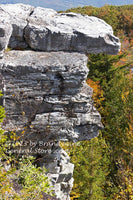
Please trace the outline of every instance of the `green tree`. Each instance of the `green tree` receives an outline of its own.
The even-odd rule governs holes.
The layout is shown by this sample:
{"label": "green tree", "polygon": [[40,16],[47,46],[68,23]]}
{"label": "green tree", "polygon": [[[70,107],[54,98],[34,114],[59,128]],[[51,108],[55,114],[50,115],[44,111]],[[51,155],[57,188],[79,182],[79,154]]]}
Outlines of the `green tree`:
{"label": "green tree", "polygon": [[71,199],[85,199],[92,200],[94,199],[99,200],[101,199],[112,200],[116,199],[121,200],[132,199],[133,189],[133,175],[132,171],[133,165],[133,153],[132,155],[133,147],[133,129],[132,125],[133,119],[133,106],[132,102],[133,96],[133,81],[132,74],[129,74],[129,67],[130,63],[123,65],[119,65],[119,60],[127,55],[122,54],[115,56],[110,56],[102,54],[95,55],[90,53],[88,65],[90,71],[89,72],[87,83],[93,87],[94,91],[94,101],[95,105],[99,110],[102,116],[102,121],[104,125],[104,128],[98,138],[95,138],[90,141],[85,141],[74,144],[68,143],[64,148],[68,150],[72,161],[75,165],[74,176],[74,186],[71,195]]}
{"label": "green tree", "polygon": [[71,200],[77,199],[84,200],[88,199],[89,200],[103,200],[104,198],[104,193],[103,189],[105,182],[105,177],[108,173],[108,160],[106,154],[106,144],[104,139],[103,139],[101,133],[98,138],[95,138],[89,141],[84,141],[75,143],[63,143],[62,146],[63,147],[68,151],[71,158],[72,163],[74,163],[74,186],[71,193]]}
{"label": "green tree", "polygon": [[[109,199],[113,199],[117,197],[123,199],[121,194],[124,194],[128,199],[132,199],[131,198],[132,193],[127,194],[127,189],[129,184],[133,191],[133,184],[131,181],[132,174],[131,173],[132,165],[132,161],[133,142],[132,144],[133,135],[131,134],[132,130],[133,106],[132,102],[133,96],[133,81],[132,74],[129,78],[129,69],[128,67],[129,63],[125,65],[117,65],[117,61],[125,55],[112,56],[102,55],[98,55],[89,55],[90,60],[89,61],[89,67],[90,71],[89,76],[93,81],[99,81],[101,87],[103,91],[104,102],[102,100],[102,109],[100,109],[102,116],[102,121],[105,127],[103,131],[102,130],[102,135],[105,139],[107,146],[109,150],[108,153],[108,157],[110,161],[110,171],[106,179],[105,190],[105,196]],[[126,177],[124,175],[123,180],[120,176],[122,170]]]}

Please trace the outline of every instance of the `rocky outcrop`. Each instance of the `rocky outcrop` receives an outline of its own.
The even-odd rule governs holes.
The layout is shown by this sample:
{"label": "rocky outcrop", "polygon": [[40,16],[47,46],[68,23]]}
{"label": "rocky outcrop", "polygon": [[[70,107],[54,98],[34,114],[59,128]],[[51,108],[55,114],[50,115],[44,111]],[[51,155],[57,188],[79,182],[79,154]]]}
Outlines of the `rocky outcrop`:
{"label": "rocky outcrop", "polygon": [[[2,59],[0,59],[0,86],[3,93],[3,102],[6,112],[6,117],[3,123],[4,130],[9,131],[14,131],[23,138],[20,154],[27,152],[38,157],[40,161],[37,165],[44,166],[49,170],[48,174],[54,187],[56,197],[62,200],[68,200],[73,183],[72,175],[74,166],[70,162],[68,155],[59,146],[59,141],[75,141],[89,140],[98,135],[98,131],[102,128],[101,119],[100,115],[94,107],[92,97],[92,89],[86,83],[86,78],[88,73],[86,53],[101,53],[116,54],[119,50],[120,46],[119,39],[114,36],[111,27],[102,20],[95,17],[90,17],[78,14],[71,13],[63,14],[58,14],[55,10],[40,8],[34,8],[31,6],[20,4],[14,5],[0,5],[0,15],[2,20],[0,23],[0,50]],[[11,51],[3,53],[7,46],[13,49]]]}
{"label": "rocky outcrop", "polygon": [[[17,49],[24,49],[28,47],[35,50],[44,51],[74,51],[92,53],[100,53],[115,54],[119,51],[120,47],[119,39],[114,36],[111,26],[106,23],[102,20],[95,17],[90,17],[86,15],[77,14],[73,13],[58,13],[51,9],[39,8],[41,7],[34,8],[31,6],[20,4],[14,5],[0,5],[1,9],[10,15],[10,20],[8,17],[8,23],[12,24],[13,29],[9,44],[9,47]],[[10,31],[9,33],[8,33],[10,38]]]}
{"label": "rocky outcrop", "polygon": [[112,28],[103,21],[95,17],[84,16],[80,14],[70,13],[66,13],[58,14],[52,11],[48,16],[47,11],[39,8],[36,8],[33,13],[29,18],[27,27],[25,29],[25,38],[27,42],[31,48],[43,51],[74,51],[91,53],[91,52],[95,53],[99,53],[103,52],[111,54],[113,53],[117,53],[119,48],[119,42],[118,38],[114,37],[113,34]]}
{"label": "rocky outcrop", "polygon": [[[28,128],[24,132],[29,132],[34,136],[34,140],[42,140],[45,136],[45,141],[53,140],[72,141],[88,140],[98,135],[98,131],[101,126],[101,120],[100,115],[93,106],[92,98],[92,89],[88,86],[87,86],[85,81],[88,73],[87,62],[87,58],[84,54],[78,53],[54,52],[50,52],[18,51],[11,51],[5,54],[4,58],[0,60],[1,70],[3,77],[3,82],[5,86],[4,97],[4,105],[8,114],[4,126],[4,130],[11,130],[17,132],[24,130],[24,126]],[[39,135],[35,134],[39,131]]]}

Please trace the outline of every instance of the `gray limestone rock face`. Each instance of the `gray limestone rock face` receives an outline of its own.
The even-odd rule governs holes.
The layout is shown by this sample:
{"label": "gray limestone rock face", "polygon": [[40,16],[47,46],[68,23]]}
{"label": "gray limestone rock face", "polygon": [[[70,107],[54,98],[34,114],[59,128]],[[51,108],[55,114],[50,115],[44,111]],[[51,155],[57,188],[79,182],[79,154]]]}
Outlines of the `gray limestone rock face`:
{"label": "gray limestone rock face", "polygon": [[12,25],[13,31],[11,30],[8,32],[12,32],[11,39],[10,37],[9,46],[13,49],[23,49],[30,48],[35,50],[44,51],[75,51],[87,53],[98,53],[117,54],[120,49],[120,43],[118,38],[113,35],[113,31],[111,26],[106,23],[102,20],[95,17],[73,13],[58,13],[52,9],[40,8],[41,7],[33,8],[32,6],[21,4],[9,4],[5,5],[0,5],[0,8],[5,11],[5,15],[10,14],[10,24]]}
{"label": "gray limestone rock face", "polygon": [[0,8],[4,10],[4,11],[10,15],[10,26],[12,25],[13,30],[10,39],[8,46],[13,49],[24,49],[28,47],[28,45],[25,41],[24,36],[24,30],[27,25],[27,20],[29,16],[32,12],[34,8],[33,7],[29,5],[19,4],[0,4]]}
{"label": "gray limestone rock face", "polygon": [[[40,164],[41,168],[43,166],[47,168],[49,170],[47,174],[48,176],[51,180],[54,187],[53,189],[55,190],[57,195],[55,196],[59,199],[64,200],[70,200],[70,193],[71,189],[73,186],[73,174],[74,166],[71,162],[70,164],[70,159],[66,152],[58,146],[52,150],[50,154],[45,155],[43,160],[42,158],[41,162],[40,160]],[[50,159],[50,163],[49,161]]]}
{"label": "gray limestone rock face", "polygon": [[10,15],[7,14],[9,13],[3,12],[5,11],[0,8],[0,58],[4,57],[3,56],[4,49],[6,49],[8,45],[10,37],[11,37],[12,31],[12,27],[10,23]]}
{"label": "gray limestone rock face", "polygon": [[49,12],[45,9],[35,8],[33,14],[29,18],[29,22],[25,30],[25,37],[27,42],[32,49],[43,51],[74,51],[90,53],[98,53],[117,54],[120,48],[119,38],[114,37],[112,27],[106,23],[102,20],[95,17],[91,17],[84,15],[73,13],[56,13],[51,11],[48,17]]}
{"label": "gray limestone rock face", "polygon": [[26,132],[30,132],[35,140],[43,140],[48,141],[51,139],[65,141],[71,141],[88,140],[98,135],[98,130],[102,127],[100,114],[96,110],[93,105],[92,96],[92,89],[86,84],[85,80],[87,76],[88,70],[86,66],[87,64],[87,57],[82,53],[46,52],[18,51],[12,51],[5,54],[4,58],[0,60],[0,69],[3,79],[5,89],[4,94],[4,105],[6,112],[6,119],[3,128],[7,130],[11,129],[16,132],[24,131],[24,127],[27,127]]}

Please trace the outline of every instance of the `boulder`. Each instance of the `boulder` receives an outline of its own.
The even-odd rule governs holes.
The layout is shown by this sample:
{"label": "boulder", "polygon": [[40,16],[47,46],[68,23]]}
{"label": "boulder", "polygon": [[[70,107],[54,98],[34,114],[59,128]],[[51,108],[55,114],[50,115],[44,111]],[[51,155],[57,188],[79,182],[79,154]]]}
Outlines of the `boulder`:
{"label": "boulder", "polygon": [[28,47],[27,43],[25,42],[24,35],[24,30],[27,25],[27,20],[29,16],[32,12],[34,8],[33,7],[29,5],[19,4],[1,4],[0,7],[2,9],[7,13],[10,15],[10,20],[9,20],[11,25],[10,26],[12,25],[12,29],[13,29],[8,46],[12,49],[24,49]]}
{"label": "boulder", "polygon": [[10,15],[1,8],[0,9],[0,58],[4,57],[3,56],[4,49],[6,49],[8,45],[10,37],[11,37],[12,31],[12,27],[10,23]]}
{"label": "boulder", "polygon": [[89,53],[98,53],[117,54],[120,48],[119,39],[113,35],[113,31],[111,26],[106,23],[102,20],[95,17],[90,17],[90,16],[73,13],[56,13],[52,10],[49,14],[49,10],[40,8],[35,8],[33,13],[29,18],[29,22],[25,30],[25,38],[27,42],[32,49],[43,51],[75,51]]}
{"label": "boulder", "polygon": [[[113,31],[111,26],[106,23],[102,20],[95,17],[73,13],[58,13],[52,9],[40,8],[41,7],[33,8],[32,6],[21,4],[8,4],[4,5],[0,5],[0,8],[5,11],[5,17],[8,13],[10,15],[10,19],[7,21],[11,24],[9,33],[12,32],[12,34],[8,46],[13,49],[25,49],[30,48],[34,50],[45,51],[70,51],[70,52],[74,51],[88,53],[96,53],[117,54],[120,49],[120,43],[118,38],[113,35]],[[6,48],[6,45],[1,48]]]}

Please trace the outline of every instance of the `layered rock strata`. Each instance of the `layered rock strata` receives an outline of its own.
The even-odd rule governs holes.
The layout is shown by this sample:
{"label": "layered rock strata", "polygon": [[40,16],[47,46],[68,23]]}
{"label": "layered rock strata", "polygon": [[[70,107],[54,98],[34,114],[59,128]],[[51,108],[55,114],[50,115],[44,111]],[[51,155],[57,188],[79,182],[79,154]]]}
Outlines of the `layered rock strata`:
{"label": "layered rock strata", "polygon": [[92,90],[85,82],[88,73],[87,62],[87,58],[84,54],[80,53],[54,52],[15,51],[11,51],[5,54],[4,58],[0,60],[1,71],[3,79],[2,82],[4,85],[4,105],[6,109],[7,115],[4,125],[4,130],[21,131],[26,127],[25,132],[31,133],[34,140],[42,140],[45,136],[45,141],[53,140],[70,141],[75,141],[88,140],[98,135],[98,131],[101,126],[101,120],[100,115],[93,106],[92,95]]}
{"label": "layered rock strata", "polygon": [[[14,5],[0,5],[0,16],[2,20],[0,22],[0,51],[1,55],[0,64],[0,89],[4,92],[2,105],[4,105],[6,112],[6,117],[3,124],[4,131],[14,131],[19,135],[23,135],[23,139],[20,153],[25,153],[25,150],[39,158],[40,162],[37,165],[44,166],[49,170],[48,174],[54,187],[55,193],[57,198],[63,200],[70,200],[69,196],[73,183],[72,175],[74,166],[70,162],[68,155],[59,146],[59,141],[76,141],[89,140],[97,136],[99,131],[102,127],[100,115],[94,107],[92,97],[92,89],[86,84],[86,80],[88,72],[87,63],[87,58],[86,53],[102,53],[115,54],[119,51],[120,47],[119,39],[114,36],[111,27],[102,20],[95,17],[90,17],[74,13],[60,14],[53,10],[42,8],[34,8],[28,5],[18,4]],[[12,48],[9,52],[5,50],[8,47]]]}

